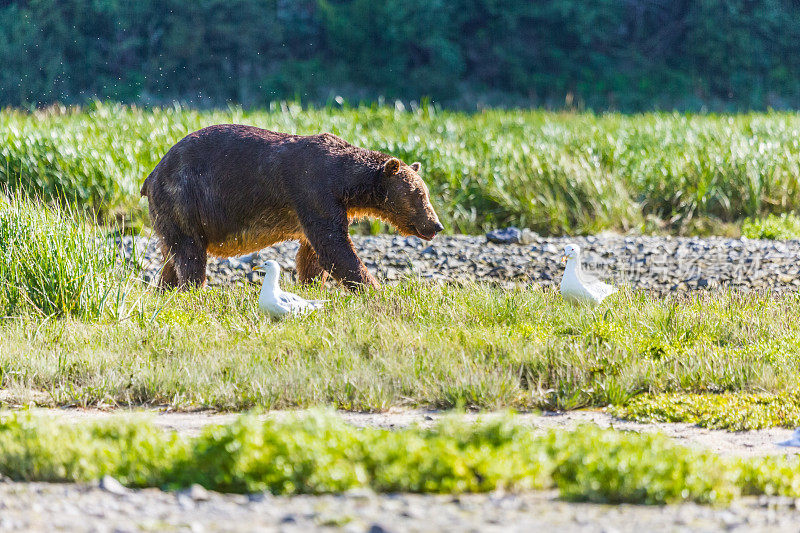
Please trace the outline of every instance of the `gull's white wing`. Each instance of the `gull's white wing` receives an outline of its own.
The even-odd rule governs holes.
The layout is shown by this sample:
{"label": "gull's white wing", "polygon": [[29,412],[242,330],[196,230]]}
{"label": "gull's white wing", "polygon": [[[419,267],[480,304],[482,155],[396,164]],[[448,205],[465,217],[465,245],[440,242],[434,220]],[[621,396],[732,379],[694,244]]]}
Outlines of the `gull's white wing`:
{"label": "gull's white wing", "polygon": [[591,293],[596,298],[601,300],[606,297],[617,292],[617,289],[613,286],[588,273],[582,272],[581,281],[587,291]]}
{"label": "gull's white wing", "polygon": [[279,298],[282,302],[284,306],[288,307],[293,313],[302,314],[313,311],[322,307],[322,300],[307,300],[297,295],[291,293],[283,292],[279,296]]}
{"label": "gull's white wing", "polygon": [[596,304],[600,303],[603,299],[617,291],[614,287],[599,280],[582,273],[580,276],[567,274],[562,278],[560,288],[561,294],[565,299],[569,299],[586,302],[591,302]]}
{"label": "gull's white wing", "polygon": [[589,286],[598,285],[606,285],[610,287],[608,284],[593,274],[582,270],[581,275],[581,279],[585,285]]}
{"label": "gull's white wing", "polygon": [[328,300],[308,300],[307,303],[312,307],[315,309],[319,309],[323,307]]}
{"label": "gull's white wing", "polygon": [[306,305],[311,306],[315,308],[322,307],[323,303],[329,300],[308,300],[301,297],[295,294],[286,292],[282,292],[282,296],[288,304],[289,303],[296,304],[305,306]]}
{"label": "gull's white wing", "polygon": [[289,302],[300,302],[305,301],[303,298],[295,294],[287,292],[282,291],[281,293],[281,297],[284,301]]}
{"label": "gull's white wing", "polygon": [[604,295],[602,296],[607,296],[617,292],[617,288],[611,285],[604,282],[598,281],[590,286],[591,290],[598,293]]}
{"label": "gull's white wing", "polygon": [[263,299],[259,299],[259,308],[263,311],[274,317],[280,317],[289,313],[292,311],[291,306],[274,295],[270,295],[269,297]]}

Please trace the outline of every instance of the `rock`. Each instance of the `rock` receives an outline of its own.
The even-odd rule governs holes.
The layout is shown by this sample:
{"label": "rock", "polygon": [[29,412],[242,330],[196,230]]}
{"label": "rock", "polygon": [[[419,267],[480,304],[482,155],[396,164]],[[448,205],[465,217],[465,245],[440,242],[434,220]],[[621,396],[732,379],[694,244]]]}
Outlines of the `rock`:
{"label": "rock", "polygon": [[373,490],[368,487],[357,487],[345,491],[344,495],[348,498],[359,499],[366,500],[375,498],[376,494]]}
{"label": "rock", "polygon": [[180,508],[186,510],[190,510],[196,508],[196,502],[192,499],[184,492],[176,493],[176,500]]}
{"label": "rock", "polygon": [[436,256],[437,254],[435,247],[431,245],[424,249],[419,253],[422,255],[429,255]]}
{"label": "rock", "polygon": [[[562,245],[561,249],[553,244],[552,244],[547,243],[543,248],[544,253],[549,254],[556,254],[560,253],[563,249]],[[563,244],[566,245],[566,243]]]}
{"label": "rock", "polygon": [[239,259],[240,263],[245,264],[253,264],[258,262],[258,254],[259,253],[256,252],[248,254],[239,257]]}
{"label": "rock", "polygon": [[521,232],[520,240],[520,244],[531,244],[539,240],[539,235],[531,230],[524,227]]}
{"label": "rock", "polygon": [[124,486],[116,479],[111,476],[107,475],[100,480],[98,485],[100,489],[112,494],[119,495],[127,494],[130,490]]}
{"label": "rock", "polygon": [[0,484],[0,531],[136,531],[140,530],[167,531],[304,531],[337,529],[354,533],[400,531],[533,531],[541,529],[565,531],[583,530],[602,531],[725,531],[797,531],[800,511],[794,500],[778,497],[737,499],[729,506],[711,506],[683,503],[661,506],[635,505],[602,505],[564,501],[558,498],[558,491],[530,491],[451,495],[441,494],[377,494],[367,499],[341,494],[271,496],[267,505],[240,495],[211,493],[211,498],[200,506],[183,493],[179,497],[156,489],[131,490],[122,498],[99,488],[67,483],[14,483]]}
{"label": "rock", "polygon": [[195,502],[204,501],[208,501],[210,498],[210,493],[202,485],[196,484],[192,484],[189,488],[182,491],[179,493],[185,495]]}
{"label": "rock", "polygon": [[517,228],[512,226],[506,228],[493,230],[486,233],[486,238],[488,242],[500,244],[519,244],[522,240],[522,232]]}
{"label": "rock", "polygon": [[273,495],[267,491],[262,492],[247,494],[248,501],[253,502],[261,502],[268,501],[273,499]]}

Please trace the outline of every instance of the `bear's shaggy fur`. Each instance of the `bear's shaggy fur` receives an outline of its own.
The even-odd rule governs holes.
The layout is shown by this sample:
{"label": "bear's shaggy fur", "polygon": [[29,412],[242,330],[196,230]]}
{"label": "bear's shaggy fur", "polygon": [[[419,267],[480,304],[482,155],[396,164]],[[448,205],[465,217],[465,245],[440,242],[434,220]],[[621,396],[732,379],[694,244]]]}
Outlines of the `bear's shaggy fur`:
{"label": "bear's shaggy fur", "polygon": [[349,222],[360,217],[376,217],[394,225],[401,233],[430,240],[443,228],[430,202],[428,190],[419,175],[420,163],[408,165],[388,155],[354,146],[329,133],[307,136],[290,135],[243,125],[216,125],[192,133],[172,147],[144,182],[141,194],[148,197],[150,214],[166,260],[159,283],[166,288],[204,285],[207,255],[226,256],[246,254],[284,240],[298,239],[301,245],[296,257],[299,281],[307,282],[330,274],[350,288],[378,285],[356,254],[348,234]]}

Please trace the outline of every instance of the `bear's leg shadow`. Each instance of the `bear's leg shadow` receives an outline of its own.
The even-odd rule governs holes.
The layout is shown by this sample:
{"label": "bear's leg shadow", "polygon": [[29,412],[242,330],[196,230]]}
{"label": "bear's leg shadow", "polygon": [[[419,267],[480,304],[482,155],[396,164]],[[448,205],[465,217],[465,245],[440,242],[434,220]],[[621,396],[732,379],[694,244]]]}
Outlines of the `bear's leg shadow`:
{"label": "bear's leg shadow", "polygon": [[299,248],[296,257],[296,265],[299,283],[307,284],[317,281],[321,284],[324,284],[328,276],[328,272],[320,265],[319,260],[311,244],[306,239],[301,239]]}

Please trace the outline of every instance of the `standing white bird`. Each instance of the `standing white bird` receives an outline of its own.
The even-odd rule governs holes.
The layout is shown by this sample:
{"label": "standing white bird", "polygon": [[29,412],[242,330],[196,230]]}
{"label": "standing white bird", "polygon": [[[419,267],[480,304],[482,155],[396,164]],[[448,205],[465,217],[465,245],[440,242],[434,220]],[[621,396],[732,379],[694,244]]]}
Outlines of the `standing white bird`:
{"label": "standing white bird", "polygon": [[565,299],[581,302],[599,304],[608,296],[616,292],[616,288],[582,272],[580,246],[569,244],[565,247],[561,262],[567,265],[560,286],[560,292]]}
{"label": "standing white bird", "polygon": [[282,291],[279,286],[279,280],[281,271],[278,263],[272,259],[254,269],[265,272],[264,282],[258,300],[259,309],[274,318],[281,318],[287,314],[298,315],[304,315],[323,307],[325,300],[307,300],[294,294]]}

